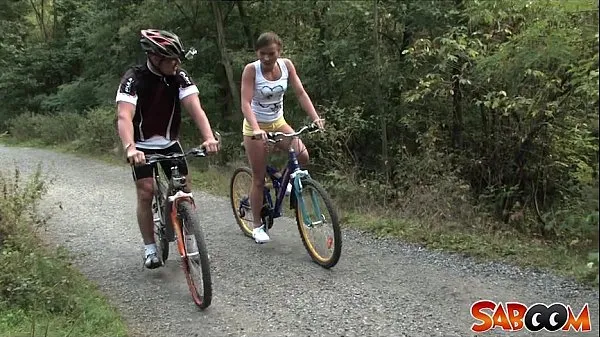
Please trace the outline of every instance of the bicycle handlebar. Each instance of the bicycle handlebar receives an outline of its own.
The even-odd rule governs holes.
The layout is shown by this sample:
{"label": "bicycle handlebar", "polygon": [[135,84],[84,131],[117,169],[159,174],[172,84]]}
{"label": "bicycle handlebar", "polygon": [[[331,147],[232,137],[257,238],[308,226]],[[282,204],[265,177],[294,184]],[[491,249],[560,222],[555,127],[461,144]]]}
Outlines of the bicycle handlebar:
{"label": "bicycle handlebar", "polygon": [[[183,153],[173,153],[168,155],[158,154],[145,154],[146,164],[152,164],[161,161],[168,160],[190,156],[201,157],[206,157],[207,155],[206,149],[202,146],[198,146],[200,147],[195,147],[188,150]],[[213,131],[216,140],[221,144],[221,136],[219,132]],[[127,159],[125,160],[131,164]]]}
{"label": "bicycle handlebar", "polygon": [[[316,123],[311,123],[304,126],[299,129],[299,130],[292,133],[274,132],[267,132],[267,140],[272,143],[275,143],[282,140],[281,138],[288,137],[296,137],[305,132],[313,133],[320,131],[320,130]],[[260,139],[260,136],[254,135],[251,139]]]}
{"label": "bicycle handlebar", "polygon": [[205,148],[201,146],[201,147],[192,148],[184,153],[174,153],[169,155],[157,154],[149,154],[145,155],[146,163],[151,164],[161,161],[168,160],[185,157],[190,156],[203,157],[207,156]]}

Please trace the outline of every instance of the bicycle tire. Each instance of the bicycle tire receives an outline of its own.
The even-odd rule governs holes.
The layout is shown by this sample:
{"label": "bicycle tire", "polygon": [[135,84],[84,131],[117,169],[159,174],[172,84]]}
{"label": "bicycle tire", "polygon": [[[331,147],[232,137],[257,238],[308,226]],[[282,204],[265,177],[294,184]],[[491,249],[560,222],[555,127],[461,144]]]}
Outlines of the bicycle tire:
{"label": "bicycle tire", "polygon": [[154,236],[157,247],[158,255],[161,258],[163,266],[167,260],[169,255],[169,242],[166,233],[166,217],[169,217],[167,210],[161,205],[160,201],[161,197],[162,199],[161,192],[157,189],[154,194],[154,203],[156,203],[160,213],[160,226],[154,223]]}
{"label": "bicycle tire", "polygon": [[[331,224],[333,228],[334,239],[334,247],[332,255],[329,259],[324,259],[318,255],[311,243],[303,224],[299,202],[304,202],[295,197],[295,213],[297,226],[304,246],[314,262],[327,269],[331,268],[337,264],[341,256],[342,244],[342,237],[339,222],[339,217],[334,207],[331,198],[324,188],[316,181],[311,178],[303,178],[301,182],[302,183],[303,189],[308,187],[314,189],[319,195],[324,202],[331,219]],[[292,191],[292,193],[296,193],[296,191]]]}
{"label": "bicycle tire", "polygon": [[[252,237],[252,230],[244,224],[243,220],[242,220],[238,211],[238,205],[236,205],[236,201],[234,196],[234,192],[235,182],[238,175],[244,174],[248,174],[252,180],[252,172],[250,168],[246,167],[238,167],[233,173],[230,182],[229,195],[230,193],[230,201],[232,209],[233,214],[237,224],[244,234],[249,237]],[[250,223],[249,226],[253,226]]]}
{"label": "bicycle tire", "polygon": [[[166,235],[167,242],[175,242],[174,231],[170,220],[170,216],[172,204],[168,199],[168,197],[170,194],[169,183],[166,179],[166,173],[161,169],[162,174],[158,174],[158,178],[155,178],[158,193],[162,198],[161,211],[163,216],[162,221],[165,237]],[[159,170],[157,165],[157,170]]]}
{"label": "bicycle tire", "polygon": [[[178,212],[181,222],[181,233],[184,233],[184,226],[190,225],[189,228],[192,232],[196,240],[196,244],[198,249],[202,279],[202,285],[203,293],[200,295],[195,285],[197,281],[192,278],[190,267],[191,260],[186,254],[182,258],[182,265],[193,301],[200,309],[204,309],[210,306],[212,299],[212,284],[209,258],[203,232],[198,218],[190,202],[186,200],[181,200],[178,205]],[[184,235],[177,235],[178,244],[182,244],[185,248],[185,239]]]}

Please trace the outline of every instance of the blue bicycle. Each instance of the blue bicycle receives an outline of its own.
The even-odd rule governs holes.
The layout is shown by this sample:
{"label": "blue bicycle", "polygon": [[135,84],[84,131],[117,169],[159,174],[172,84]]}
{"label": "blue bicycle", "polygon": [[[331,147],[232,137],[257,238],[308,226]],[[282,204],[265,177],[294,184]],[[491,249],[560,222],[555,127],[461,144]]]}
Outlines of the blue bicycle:
{"label": "blue bicycle", "polygon": [[[261,212],[261,221],[267,232],[272,228],[275,219],[281,217],[284,198],[289,194],[290,198],[290,209],[294,209],[297,226],[304,245],[314,262],[325,268],[330,268],[336,265],[341,255],[342,239],[338,216],[330,197],[323,187],[311,177],[308,171],[300,169],[294,149],[290,145],[287,166],[281,174],[274,166],[266,165],[265,185],[263,193],[263,204]],[[249,199],[249,194],[252,181],[252,170],[248,167],[238,167],[233,173],[230,183],[230,197],[233,213],[237,223],[244,234],[248,237],[252,237],[253,222]],[[293,133],[272,132],[266,133],[269,143],[274,144],[280,141],[285,137],[297,137],[306,132],[312,133],[320,130],[315,124],[310,124]],[[315,234],[323,231],[327,232],[319,239],[315,238]],[[272,190],[274,190],[275,199],[273,201]],[[291,184],[291,191],[287,187]]]}

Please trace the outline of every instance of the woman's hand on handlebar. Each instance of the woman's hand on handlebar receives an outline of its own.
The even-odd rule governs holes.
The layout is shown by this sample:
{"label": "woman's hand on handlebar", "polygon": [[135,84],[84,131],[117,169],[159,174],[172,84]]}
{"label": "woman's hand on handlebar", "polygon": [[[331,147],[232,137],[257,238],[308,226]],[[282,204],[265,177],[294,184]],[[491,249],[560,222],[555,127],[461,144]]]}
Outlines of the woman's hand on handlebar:
{"label": "woman's hand on handlebar", "polygon": [[319,118],[317,120],[316,118],[313,122],[320,130],[324,130],[325,120],[326,119]]}
{"label": "woman's hand on handlebar", "polygon": [[267,139],[267,135],[265,131],[261,129],[255,129],[257,130],[253,130],[253,134],[252,139],[266,141]]}

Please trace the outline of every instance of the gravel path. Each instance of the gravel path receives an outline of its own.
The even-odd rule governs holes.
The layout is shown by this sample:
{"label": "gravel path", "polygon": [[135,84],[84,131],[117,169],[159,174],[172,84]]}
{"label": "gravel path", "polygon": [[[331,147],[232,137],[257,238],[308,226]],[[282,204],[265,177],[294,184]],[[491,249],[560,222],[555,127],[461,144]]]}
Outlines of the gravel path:
{"label": "gravel path", "polygon": [[[200,312],[192,303],[181,271],[175,260],[170,259],[165,267],[150,271],[142,268],[142,247],[135,216],[135,194],[129,168],[40,149],[0,147],[0,168],[12,170],[16,164],[27,175],[41,162],[46,174],[55,179],[43,201],[44,211],[53,215],[47,232],[49,240],[66,247],[76,255],[75,263],[87,277],[97,283],[124,315],[134,336],[420,336],[474,336],[469,327],[476,321],[469,314],[471,304],[476,300],[519,301],[527,304],[563,302],[579,310],[584,303],[589,302],[593,331],[598,327],[598,292],[549,274],[492,263],[478,263],[462,256],[433,252],[392,240],[378,240],[356,231],[345,230],[342,257],[337,266],[326,271],[310,261],[291,219],[283,219],[275,223],[270,244],[258,245],[243,235],[236,224],[227,199],[195,191],[212,263],[214,298],[210,308]],[[547,332],[529,333],[525,331],[507,333],[497,330],[486,334],[497,336],[550,336],[577,335],[577,333]]]}

